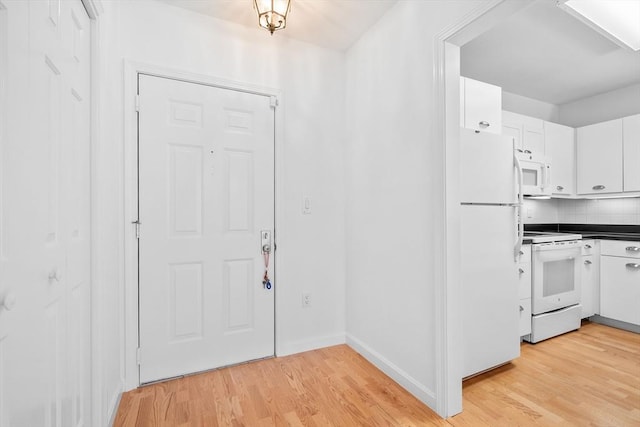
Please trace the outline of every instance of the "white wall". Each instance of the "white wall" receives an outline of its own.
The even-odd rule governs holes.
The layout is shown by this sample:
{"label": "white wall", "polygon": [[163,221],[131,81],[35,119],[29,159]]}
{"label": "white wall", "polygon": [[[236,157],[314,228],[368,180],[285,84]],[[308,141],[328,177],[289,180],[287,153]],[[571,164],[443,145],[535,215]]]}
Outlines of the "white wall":
{"label": "white wall", "polygon": [[[103,266],[100,279],[104,285],[104,318],[113,319],[112,323],[104,322],[104,347],[108,354],[104,359],[105,402],[122,381],[122,336],[117,320],[122,318],[123,300],[124,230],[131,218],[125,215],[123,203],[123,135],[126,131],[123,127],[123,67],[124,59],[280,90],[283,95],[278,113],[284,115],[283,135],[278,136],[283,148],[283,160],[276,166],[282,170],[284,192],[276,197],[284,217],[276,220],[285,226],[278,231],[278,269],[275,287],[277,294],[277,349],[279,355],[344,342],[345,320],[345,275],[344,172],[343,157],[345,102],[344,88],[345,64],[344,54],[289,39],[278,34],[271,36],[264,30],[242,27],[153,1],[106,2],[102,32],[102,41],[105,54],[102,78],[100,124],[102,131],[99,146],[100,206],[103,211],[98,219],[99,255]],[[301,194],[312,197],[313,214],[302,216]],[[302,309],[302,291],[312,293],[312,307]]]}
{"label": "white wall", "polygon": [[558,222],[562,223],[585,224],[617,224],[640,225],[640,198],[623,198],[619,199],[581,200],[558,200],[557,203]]}
{"label": "white wall", "polygon": [[558,123],[559,117],[559,108],[557,105],[537,100],[520,95],[504,91],[502,93],[502,106],[503,110],[521,114],[556,123]]}
{"label": "white wall", "polygon": [[436,102],[433,84],[434,35],[455,23],[480,3],[469,1],[400,1],[347,52],[347,260],[347,341],[378,366],[433,408],[436,400],[435,307],[436,271],[440,266],[442,253],[437,236],[446,225],[439,215],[444,201],[444,181],[443,146],[434,137],[433,119]]}
{"label": "white wall", "polygon": [[524,199],[523,213],[524,217],[523,219],[525,224],[555,224],[559,222],[558,211],[558,203],[563,201],[556,199],[541,200],[531,199]]}
{"label": "white wall", "polygon": [[640,83],[627,87],[565,104],[559,106],[559,123],[574,127],[579,127],[636,114],[640,113]]}
{"label": "white wall", "polygon": [[617,224],[640,225],[640,198],[619,198],[617,199],[574,199],[526,200],[524,204],[525,223],[534,224],[556,223],[577,224]]}

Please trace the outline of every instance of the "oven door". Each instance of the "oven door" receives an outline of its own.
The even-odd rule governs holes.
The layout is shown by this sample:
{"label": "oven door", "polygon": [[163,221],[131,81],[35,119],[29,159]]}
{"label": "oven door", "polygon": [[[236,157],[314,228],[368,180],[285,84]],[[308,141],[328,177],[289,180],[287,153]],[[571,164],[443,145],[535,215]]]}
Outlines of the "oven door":
{"label": "oven door", "polygon": [[532,295],[532,314],[539,314],[563,308],[580,302],[581,284],[581,245],[579,241],[557,243],[533,244]]}

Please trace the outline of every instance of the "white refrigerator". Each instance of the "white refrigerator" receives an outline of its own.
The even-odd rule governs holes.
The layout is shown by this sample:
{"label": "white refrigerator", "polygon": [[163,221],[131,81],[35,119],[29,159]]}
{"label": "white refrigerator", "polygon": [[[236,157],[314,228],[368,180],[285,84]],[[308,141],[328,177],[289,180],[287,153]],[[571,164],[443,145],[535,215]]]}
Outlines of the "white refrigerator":
{"label": "white refrigerator", "polygon": [[461,197],[461,266],[463,306],[463,379],[506,363],[520,355],[518,287],[518,278],[516,256],[519,247],[518,220],[519,203],[516,184],[517,178],[513,141],[510,137],[461,129],[460,193]]}

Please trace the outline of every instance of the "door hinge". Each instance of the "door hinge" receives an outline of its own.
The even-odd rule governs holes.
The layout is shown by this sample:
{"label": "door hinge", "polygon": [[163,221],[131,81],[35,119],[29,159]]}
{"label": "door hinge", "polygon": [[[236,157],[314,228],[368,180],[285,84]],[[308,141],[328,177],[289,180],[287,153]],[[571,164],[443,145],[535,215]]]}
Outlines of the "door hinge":
{"label": "door hinge", "polygon": [[278,105],[278,98],[275,96],[270,96],[270,106],[274,108],[276,108]]}
{"label": "door hinge", "polygon": [[136,361],[138,365],[141,365],[141,349],[139,346],[136,351]]}
{"label": "door hinge", "polygon": [[140,95],[138,94],[136,94],[135,99],[135,108],[136,112],[139,112],[140,110]]}
{"label": "door hinge", "polygon": [[138,220],[134,221],[131,223],[134,224],[136,228],[136,238],[139,239],[140,237],[140,230],[141,222]]}

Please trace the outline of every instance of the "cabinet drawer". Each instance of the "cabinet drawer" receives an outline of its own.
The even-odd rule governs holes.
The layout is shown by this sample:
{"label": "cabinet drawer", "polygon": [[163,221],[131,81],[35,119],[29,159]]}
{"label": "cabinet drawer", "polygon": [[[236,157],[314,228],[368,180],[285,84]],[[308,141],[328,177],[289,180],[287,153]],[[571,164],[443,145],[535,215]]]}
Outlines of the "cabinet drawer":
{"label": "cabinet drawer", "polygon": [[596,253],[597,253],[597,246],[596,248],[597,242],[594,240],[583,240],[582,253],[582,255],[592,255]]}
{"label": "cabinet drawer", "polygon": [[518,294],[520,299],[526,299],[531,298],[531,263],[521,263],[518,265],[519,281],[519,287]]}
{"label": "cabinet drawer", "polygon": [[605,255],[621,257],[634,258],[640,258],[640,241],[624,241],[602,240],[600,245],[601,255]]}
{"label": "cabinet drawer", "polygon": [[523,299],[519,301],[519,315],[520,313],[519,322],[519,333],[521,337],[527,335],[531,333],[531,299]]}
{"label": "cabinet drawer", "polygon": [[530,263],[531,261],[531,245],[527,244],[522,246],[520,252],[521,252],[520,257],[520,262],[523,263]]}

